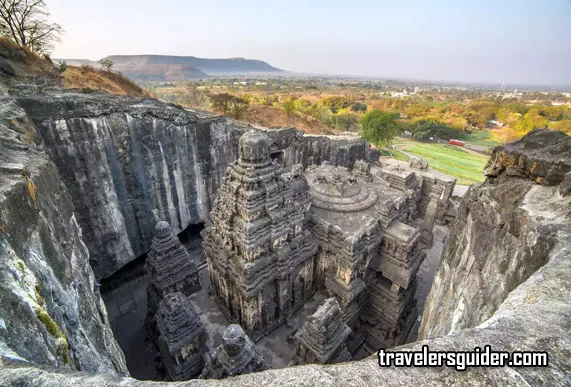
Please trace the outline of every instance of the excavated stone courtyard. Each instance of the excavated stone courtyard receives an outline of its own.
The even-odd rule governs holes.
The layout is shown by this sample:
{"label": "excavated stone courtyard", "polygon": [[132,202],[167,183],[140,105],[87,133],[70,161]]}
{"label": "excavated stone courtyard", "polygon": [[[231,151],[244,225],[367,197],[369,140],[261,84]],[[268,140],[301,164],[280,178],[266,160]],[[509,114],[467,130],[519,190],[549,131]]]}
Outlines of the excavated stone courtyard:
{"label": "excavated stone courtyard", "polygon": [[[333,167],[326,163],[321,167],[309,168],[306,175],[316,193],[312,195],[313,214],[311,223],[339,224],[342,233],[347,233],[349,240],[360,234],[359,225],[371,223],[376,226],[369,232],[373,238],[373,251],[379,246],[381,234],[376,225],[378,211],[387,213],[385,225],[393,224],[385,238],[401,238],[400,233],[405,235],[415,229],[395,219],[401,219],[419,227],[416,232],[415,241],[425,238],[421,249],[413,249],[414,255],[428,257],[415,262],[411,273],[395,271],[377,262],[379,258],[373,258],[370,268],[379,267],[390,276],[405,284],[414,283],[413,293],[399,306],[400,310],[396,316],[410,316],[402,321],[403,327],[387,341],[379,326],[358,323],[363,312],[367,316],[374,315],[364,303],[368,296],[361,297],[361,302],[350,307],[344,302],[338,312],[348,333],[344,340],[332,346],[346,345],[350,352],[344,350],[344,359],[359,360],[372,354],[381,344],[384,348],[415,340],[423,305],[442,254],[443,243],[448,231],[447,227],[433,224],[437,211],[437,201],[433,201],[434,209],[426,219],[417,219],[416,200],[423,204],[422,196],[417,200],[414,189],[420,194],[431,191],[417,188],[417,176],[428,178],[431,185],[452,180],[428,170],[423,166],[415,170],[404,164],[370,169],[368,163],[361,162],[356,165],[350,178],[346,170]],[[148,320],[155,314],[161,299],[166,296],[160,283],[166,281],[184,290],[180,297],[188,300],[199,318],[205,332],[203,353],[196,354],[214,353],[221,344],[226,327],[237,320],[230,320],[228,312],[220,309],[220,302],[213,293],[212,278],[218,278],[217,266],[205,265],[203,245],[210,248],[202,239],[216,225],[214,217],[204,231],[200,225],[191,225],[177,237],[169,236],[171,231],[162,231],[168,224],[163,222],[157,225],[157,238],[150,252],[131,262],[100,285],[113,332],[125,354],[127,366],[131,374],[141,380],[161,379],[162,360],[167,356],[154,333],[154,320]],[[335,295],[337,285],[331,289],[327,283],[332,277],[325,276],[321,281],[323,287],[317,288],[306,297],[301,306],[287,314],[283,322],[256,338],[256,345],[263,355],[267,367],[277,369],[301,362],[318,360],[305,360],[299,353],[299,340],[313,340],[312,333],[303,333],[308,320],[325,301],[328,296]],[[281,168],[275,161],[270,161],[267,136],[250,132],[254,147],[241,146],[253,152],[262,152],[252,160],[264,160],[263,165]],[[399,198],[402,192],[378,180],[372,190],[363,184],[374,183],[377,175],[386,177],[402,189],[407,189],[408,201]],[[328,180],[333,181],[335,190],[347,197],[344,202],[329,194],[330,186],[323,184]],[[193,271],[192,267],[199,267],[200,288],[196,288],[196,281],[188,277]],[[300,205],[310,198],[303,190],[306,185],[298,185]],[[173,281],[176,272],[181,270],[184,276]],[[448,209],[444,208],[439,215],[442,222]],[[334,362],[331,354],[320,362]],[[392,208],[382,203],[392,203],[396,199],[398,204]],[[203,367],[196,362],[194,374]],[[380,276],[382,283],[390,283],[389,279]],[[330,338],[337,342],[339,331]],[[399,216],[399,206],[406,211]],[[315,266],[328,265],[328,260]],[[345,325],[345,320],[351,324],[352,329]],[[339,308],[332,303],[328,308]],[[440,200],[446,196],[440,191]],[[453,205],[445,199],[444,205]],[[362,178],[362,184],[354,178]],[[193,261],[189,267],[187,260]]]}
{"label": "excavated stone courtyard", "polygon": [[[105,281],[101,289],[102,297],[105,302],[112,330],[125,355],[127,366],[131,375],[139,380],[153,380],[156,376],[155,362],[158,350],[150,338],[148,331],[144,324],[147,308],[146,289],[149,281],[147,275],[137,276],[132,273],[143,274],[144,261],[141,258]],[[257,343],[269,364],[275,369],[286,367],[292,358],[295,348],[288,337],[299,328],[327,297],[322,293],[317,293],[291,318],[292,326],[289,328],[284,324]],[[226,327],[230,324],[219,309],[214,300],[206,291],[209,283],[208,268],[204,266],[199,277],[203,287],[201,291],[192,295],[191,299],[207,329],[207,347],[211,351],[222,344],[222,335]],[[442,255],[444,239],[448,231],[447,227],[437,225],[433,244],[430,249],[425,249],[426,257],[418,272],[418,285],[415,297],[419,304],[419,317],[422,313],[424,301],[428,294],[440,259]],[[190,254],[197,263],[201,261],[202,251],[199,237],[195,235],[186,246]],[[362,346],[354,355],[353,360],[358,360],[372,354]],[[417,322],[404,342],[415,341],[419,325]]]}

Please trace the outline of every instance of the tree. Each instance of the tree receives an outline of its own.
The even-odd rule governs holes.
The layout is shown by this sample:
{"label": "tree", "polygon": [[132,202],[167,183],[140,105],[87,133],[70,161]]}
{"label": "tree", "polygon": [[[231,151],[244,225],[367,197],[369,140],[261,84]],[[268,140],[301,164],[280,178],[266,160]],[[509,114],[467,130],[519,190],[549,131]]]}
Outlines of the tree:
{"label": "tree", "polygon": [[210,101],[214,110],[224,113],[222,114],[227,116],[230,111],[230,103],[233,96],[228,93],[221,93],[219,94],[215,94],[210,96]]}
{"label": "tree", "polygon": [[539,110],[534,107],[529,110],[524,116],[523,120],[517,124],[516,129],[522,136],[528,132],[534,129],[539,129],[546,128],[548,123],[547,119],[539,114]]}
{"label": "tree", "polygon": [[183,104],[196,108],[202,108],[206,107],[208,101],[208,97],[207,93],[199,89],[195,83],[190,82],[185,85],[185,90],[180,96]]}
{"label": "tree", "polygon": [[427,118],[416,121],[411,128],[414,138],[420,140],[427,140],[432,137],[435,138],[442,138],[448,140],[452,138],[458,138],[463,133],[456,128],[450,126],[434,117],[427,117]]}
{"label": "tree", "polygon": [[285,110],[287,116],[290,117],[296,109],[295,101],[296,100],[290,97],[285,100],[282,106],[283,106],[284,112]]}
{"label": "tree", "polygon": [[347,113],[343,114],[339,114],[334,116],[334,123],[335,127],[341,130],[346,131],[354,131],[358,130],[360,121],[358,116],[356,114]]}
{"label": "tree", "polygon": [[561,120],[559,121],[551,122],[548,124],[549,129],[555,130],[559,130],[571,135],[571,120]]}
{"label": "tree", "polygon": [[27,48],[36,53],[41,54],[47,54],[53,48],[53,44],[59,41],[63,30],[59,24],[48,22],[49,14],[44,0],[0,0],[0,34],[11,39],[19,46]]}
{"label": "tree", "polygon": [[105,71],[111,71],[111,70],[113,66],[113,61],[107,58],[103,58],[105,59],[101,59],[99,63]]}
{"label": "tree", "polygon": [[223,93],[210,96],[212,107],[216,110],[221,112],[225,115],[231,114],[234,118],[239,119],[248,108],[249,106],[249,102],[247,99],[240,97],[227,93]]}
{"label": "tree", "polygon": [[375,110],[363,116],[362,123],[362,135],[364,139],[371,143],[385,146],[388,145],[398,132],[399,126],[396,120],[399,116],[399,113],[384,112],[379,110]]}

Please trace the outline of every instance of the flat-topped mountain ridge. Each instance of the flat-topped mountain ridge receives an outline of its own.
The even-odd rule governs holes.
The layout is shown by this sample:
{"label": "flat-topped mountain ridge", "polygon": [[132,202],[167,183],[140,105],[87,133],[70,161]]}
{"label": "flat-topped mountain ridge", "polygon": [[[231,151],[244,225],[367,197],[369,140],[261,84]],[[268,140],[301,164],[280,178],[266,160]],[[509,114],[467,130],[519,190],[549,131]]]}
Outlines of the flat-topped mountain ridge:
{"label": "flat-topped mountain ridge", "polygon": [[[192,56],[148,55],[113,55],[105,58],[113,61],[113,68],[136,81],[181,81],[192,79],[206,78],[211,75],[238,75],[261,74],[278,74],[285,71],[272,66],[266,62],[260,60],[239,58],[218,59],[208,58],[200,58]],[[58,59],[54,61],[64,61],[71,65],[77,65],[88,64],[96,67],[100,66],[98,61],[94,61],[78,59]]]}

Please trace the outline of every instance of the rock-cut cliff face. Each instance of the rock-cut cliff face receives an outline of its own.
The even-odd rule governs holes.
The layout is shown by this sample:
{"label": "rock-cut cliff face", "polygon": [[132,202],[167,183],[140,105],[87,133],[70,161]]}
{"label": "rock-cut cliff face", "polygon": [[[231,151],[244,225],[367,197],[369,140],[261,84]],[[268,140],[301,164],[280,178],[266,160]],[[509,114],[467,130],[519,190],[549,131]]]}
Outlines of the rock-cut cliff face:
{"label": "rock-cut cliff face", "polygon": [[10,359],[23,359],[36,364],[121,375],[127,374],[125,360],[109,326],[106,310],[98,291],[93,273],[89,265],[89,253],[82,239],[82,234],[76,218],[72,199],[61,179],[56,167],[44,153],[38,151],[35,145],[36,129],[23,110],[21,110],[3,89],[0,93],[0,354]]}
{"label": "rock-cut cliff face", "polygon": [[[91,264],[97,278],[108,277],[125,264],[149,250],[154,224],[159,220],[167,220],[176,232],[182,232],[186,227],[206,220],[228,164],[236,159],[238,138],[253,127],[217,116],[187,111],[179,107],[152,100],[140,100],[95,93],[86,94],[56,89],[24,88],[13,88],[11,92],[36,125],[46,151],[57,166],[60,174],[71,194],[91,257]],[[277,160],[287,166],[300,162],[306,165],[328,160],[335,164],[350,166],[356,159],[374,157],[374,153],[364,141],[355,138],[334,140],[321,136],[305,136],[293,128],[268,131],[273,140],[272,151]]]}
{"label": "rock-cut cliff face", "polygon": [[[423,338],[434,338],[477,326],[492,316],[511,292],[547,263],[555,251],[571,244],[568,233],[571,223],[571,138],[563,133],[546,130],[538,130],[530,133],[521,140],[495,149],[484,173],[489,177],[485,183],[473,185],[462,199],[455,222],[448,237],[445,252],[426,303],[419,336]],[[529,293],[526,302],[535,303],[539,295]]]}
{"label": "rock-cut cliff face", "polygon": [[[570,138],[560,133],[537,130],[520,141],[497,149],[486,169],[489,178],[486,183],[472,187],[468,196],[462,200],[459,218],[456,222],[423,318],[422,333],[430,339],[394,348],[390,351],[421,351],[426,344],[431,351],[469,351],[489,345],[496,351],[539,351],[548,353],[548,367],[470,367],[461,372],[452,367],[380,367],[376,355],[360,361],[331,365],[307,365],[248,374],[221,380],[181,381],[177,386],[245,387],[250,386],[292,387],[297,386],[411,386],[568,386],[571,382],[571,353],[569,342],[571,327],[571,245]],[[167,387],[173,384],[162,382],[143,382],[116,376],[63,372],[59,369],[20,363],[0,357],[5,366],[0,369],[0,383],[51,387],[74,386],[140,386]]]}

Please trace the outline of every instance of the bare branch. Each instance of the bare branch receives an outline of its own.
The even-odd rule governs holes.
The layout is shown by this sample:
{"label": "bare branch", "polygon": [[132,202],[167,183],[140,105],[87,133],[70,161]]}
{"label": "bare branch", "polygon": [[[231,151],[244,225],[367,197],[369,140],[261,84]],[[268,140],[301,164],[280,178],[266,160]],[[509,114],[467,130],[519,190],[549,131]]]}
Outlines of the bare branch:
{"label": "bare branch", "polygon": [[13,39],[15,43],[39,53],[47,52],[52,46],[53,42],[59,41],[59,37],[63,32],[62,27],[56,23],[48,23],[49,14],[44,0],[0,0],[0,33]]}

